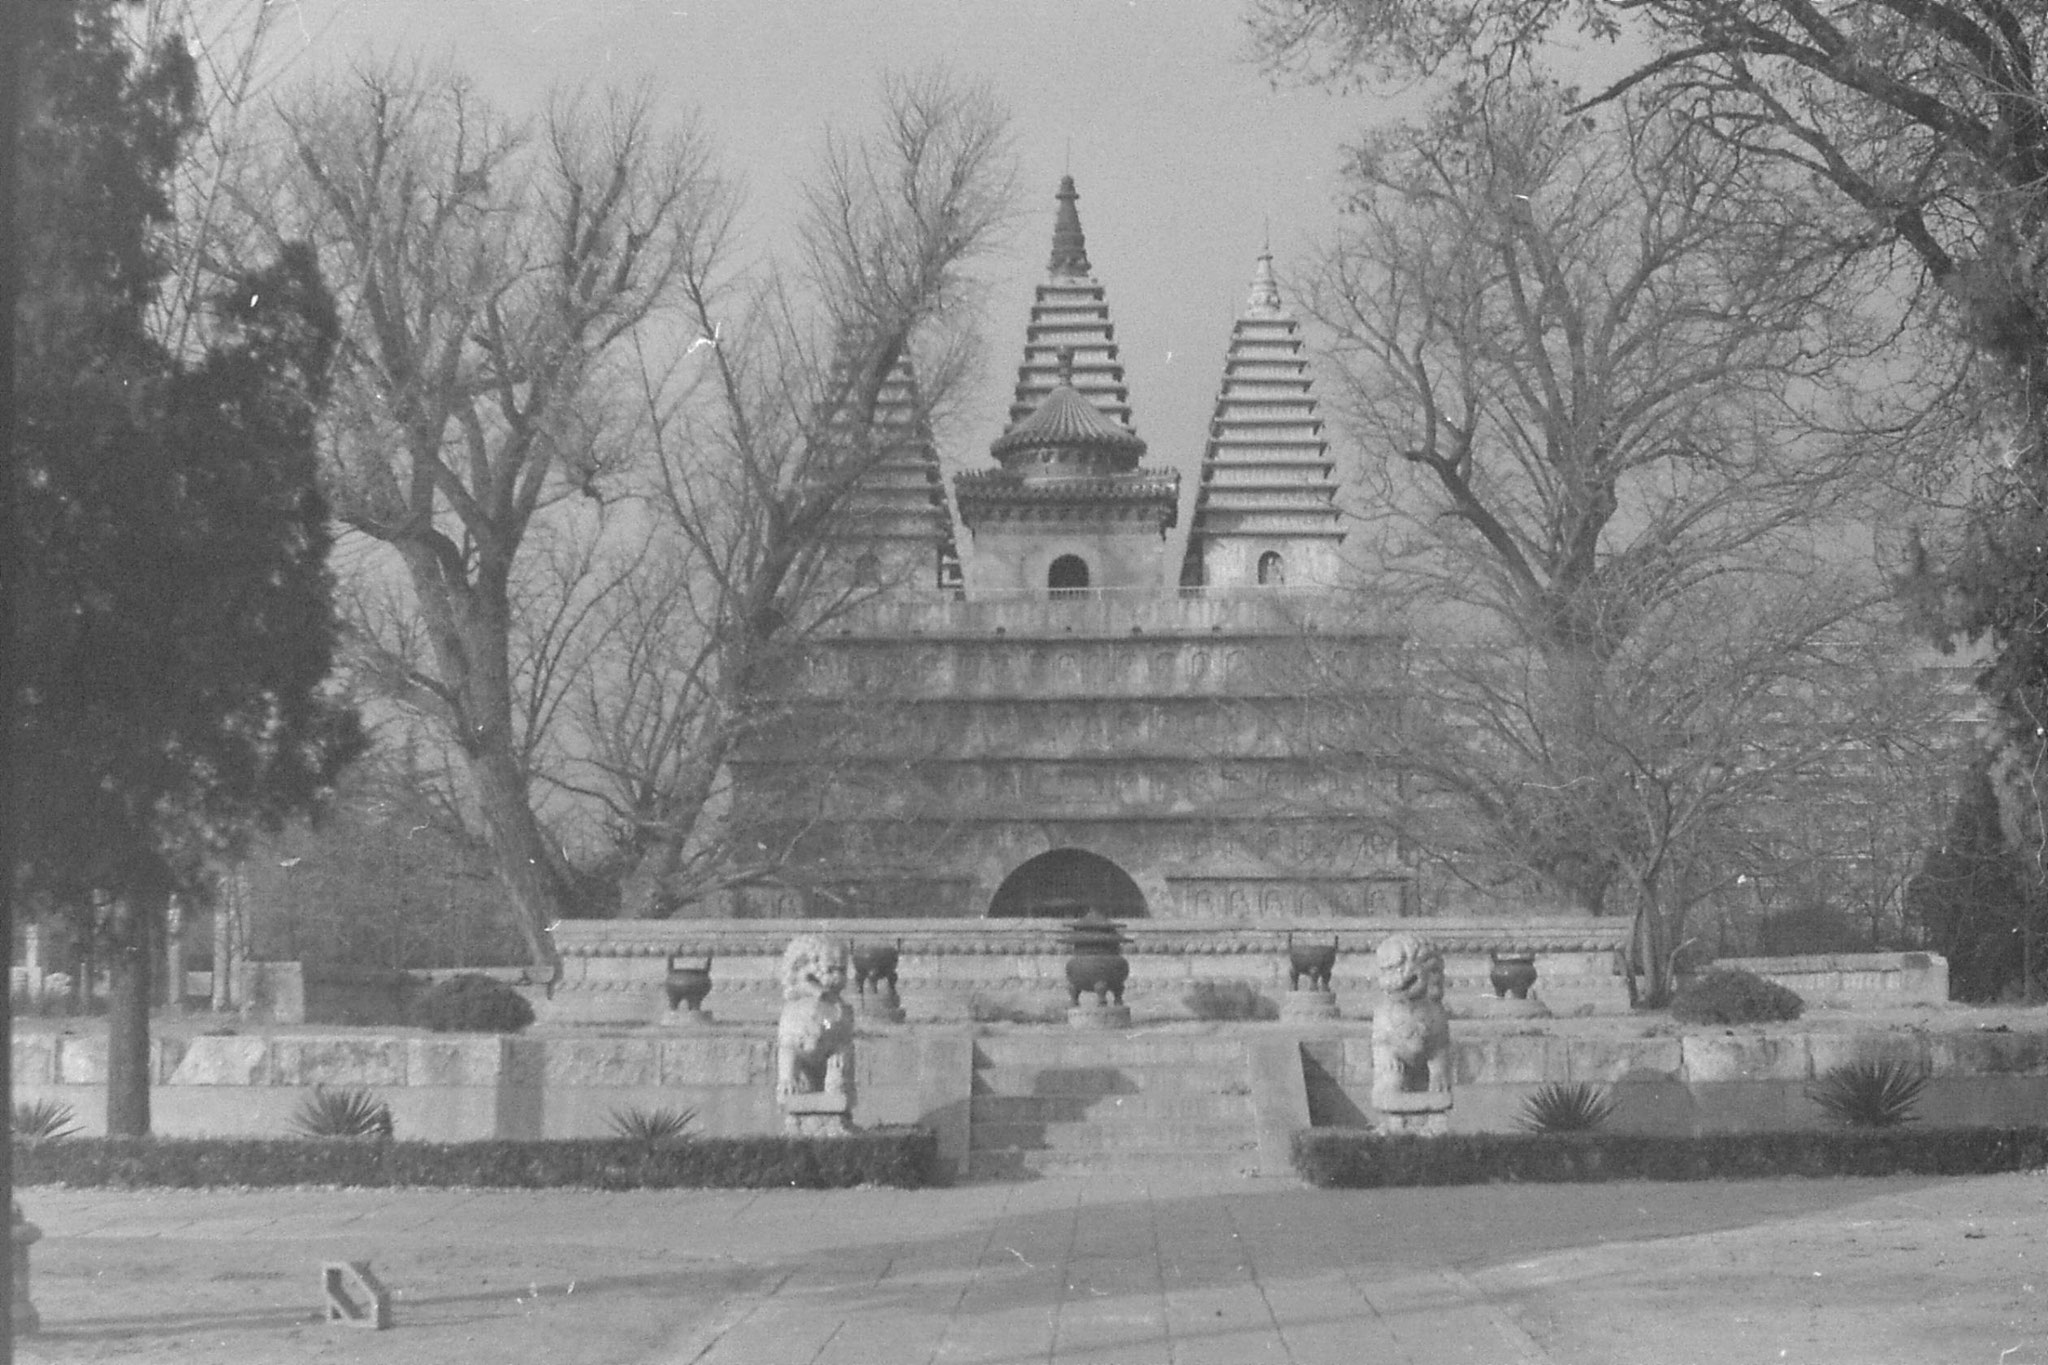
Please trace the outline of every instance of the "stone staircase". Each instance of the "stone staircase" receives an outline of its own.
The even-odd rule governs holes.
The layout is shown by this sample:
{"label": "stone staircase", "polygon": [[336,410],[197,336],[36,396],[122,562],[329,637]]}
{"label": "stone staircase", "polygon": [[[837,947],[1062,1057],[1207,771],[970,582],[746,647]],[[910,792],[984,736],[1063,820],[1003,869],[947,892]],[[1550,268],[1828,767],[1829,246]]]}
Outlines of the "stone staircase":
{"label": "stone staircase", "polygon": [[985,1035],[975,1040],[968,1171],[969,1178],[1015,1178],[1038,1174],[1079,1174],[1123,1170],[1240,1174],[1258,1165],[1258,1145],[1248,1051],[1242,1040],[1216,1036],[1132,1035],[1075,1031]]}

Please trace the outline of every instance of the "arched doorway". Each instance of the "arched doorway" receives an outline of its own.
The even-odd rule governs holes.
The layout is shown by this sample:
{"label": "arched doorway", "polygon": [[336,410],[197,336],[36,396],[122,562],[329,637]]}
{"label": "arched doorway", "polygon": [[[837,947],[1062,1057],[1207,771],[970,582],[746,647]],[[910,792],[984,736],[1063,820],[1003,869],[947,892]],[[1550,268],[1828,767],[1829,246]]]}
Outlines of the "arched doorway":
{"label": "arched doorway", "polygon": [[1144,917],[1147,913],[1144,895],[1133,879],[1111,860],[1080,849],[1065,848],[1044,853],[1023,863],[1007,877],[992,898],[987,913],[989,917],[1073,917],[1095,909],[1116,920]]}
{"label": "arched doorway", "polygon": [[1090,585],[1090,573],[1088,563],[1078,555],[1064,554],[1052,561],[1048,571],[1048,588],[1054,591],[1067,591],[1086,590]]}

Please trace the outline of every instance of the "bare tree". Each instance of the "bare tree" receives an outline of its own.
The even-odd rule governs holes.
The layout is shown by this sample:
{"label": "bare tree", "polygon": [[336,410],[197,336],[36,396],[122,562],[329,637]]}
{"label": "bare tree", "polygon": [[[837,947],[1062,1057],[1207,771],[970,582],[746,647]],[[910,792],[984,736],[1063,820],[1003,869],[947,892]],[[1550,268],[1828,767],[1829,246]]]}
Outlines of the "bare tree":
{"label": "bare tree", "polygon": [[546,925],[583,904],[587,889],[536,812],[532,758],[538,717],[521,709],[512,643],[521,626],[518,571],[536,519],[564,498],[595,491],[631,459],[631,443],[608,420],[612,372],[639,329],[682,299],[716,253],[729,219],[730,198],[710,170],[706,142],[693,132],[667,138],[655,127],[648,95],[556,100],[535,134],[492,112],[459,76],[393,68],[365,69],[306,91],[281,114],[291,165],[275,201],[249,207],[278,232],[315,239],[343,306],[347,332],[329,443],[328,483],[336,514],[353,530],[389,549],[400,569],[418,649],[367,639],[399,701],[430,717],[460,754],[492,855],[536,964],[553,961]]}
{"label": "bare tree", "polygon": [[1791,0],[1459,0],[1259,0],[1256,26],[1270,58],[1335,80],[1428,74],[1481,84],[1527,60],[1543,43],[1567,29],[1603,38],[1630,37],[1645,56],[1587,105],[1594,108],[1644,88],[1669,92],[1703,133],[1799,170],[1829,197],[1774,204],[1773,217],[1833,225],[1847,248],[1899,269],[1898,290],[1977,362],[1941,418],[1960,411],[1964,451],[1978,459],[1980,483],[1962,545],[1948,556],[1924,555],[1916,566],[1945,637],[1988,641],[1994,653],[1979,682],[2000,713],[1994,777],[2008,846],[2021,854],[2034,897],[2048,897],[2048,744],[2048,348],[2048,104],[2041,74],[2048,10],[2017,0],[1858,0],[1826,6]]}
{"label": "bare tree", "polygon": [[1354,157],[1352,211],[1313,296],[1317,314],[1333,331],[1347,414],[1366,448],[1391,456],[1369,479],[1379,585],[1432,627],[1414,648],[1418,701],[1382,754],[1413,779],[1409,834],[1444,853],[1532,873],[1582,911],[1605,912],[1618,891],[1638,917],[1644,966],[1657,990],[1686,902],[1676,864],[1700,859],[1729,802],[1800,769],[1814,756],[1806,737],[1839,738],[1840,726],[1816,710],[1805,732],[1772,723],[1778,749],[1768,761],[1744,756],[1784,691],[1840,690],[1823,675],[1877,595],[1871,577],[1811,552],[1815,527],[1850,511],[1866,482],[1843,442],[1827,439],[1837,363],[1861,340],[1842,305],[1842,256],[1826,236],[1773,226],[1758,201],[1786,191],[1780,176],[1653,102],[1621,100],[1593,120],[1568,111],[1568,96],[1542,83],[1506,82],[1455,97],[1426,123],[1377,134]]}
{"label": "bare tree", "polygon": [[[758,279],[747,306],[734,312],[701,274],[685,284],[717,402],[676,406],[650,376],[646,391],[660,468],[652,505],[678,549],[655,564],[656,583],[619,601],[641,624],[615,633],[622,691],[588,701],[636,865],[625,886],[623,914],[671,911],[720,887],[759,879],[780,864],[782,844],[739,849],[704,817],[725,807],[728,758],[773,713],[763,685],[799,642],[891,582],[862,570],[859,542],[843,534],[855,486],[904,442],[925,439],[975,357],[973,263],[997,241],[1015,200],[1005,114],[985,90],[930,76],[885,81],[881,127],[863,138],[833,138],[808,189],[800,265]],[[662,672],[644,647],[650,632],[678,640]]]}

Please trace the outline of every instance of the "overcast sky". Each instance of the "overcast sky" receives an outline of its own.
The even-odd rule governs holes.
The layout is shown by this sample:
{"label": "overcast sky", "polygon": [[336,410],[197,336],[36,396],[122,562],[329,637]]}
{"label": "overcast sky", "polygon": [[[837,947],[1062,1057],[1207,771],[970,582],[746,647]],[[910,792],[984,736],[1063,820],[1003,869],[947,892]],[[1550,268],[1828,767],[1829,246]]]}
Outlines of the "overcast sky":
{"label": "overcast sky", "polygon": [[[352,56],[416,52],[453,61],[509,109],[537,109],[553,86],[650,79],[677,117],[699,110],[734,168],[745,176],[757,240],[787,218],[795,185],[813,162],[826,124],[859,124],[874,110],[881,73],[945,64],[964,79],[986,79],[1012,111],[1024,199],[1008,251],[993,266],[985,392],[941,438],[949,465],[985,465],[988,443],[1000,432],[1034,286],[1045,274],[1056,186],[1063,169],[1075,175],[1091,261],[1107,292],[1131,386],[1134,425],[1151,446],[1147,462],[1197,468],[1232,323],[1268,226],[1283,282],[1334,229],[1341,148],[1372,122],[1413,108],[1414,101],[1274,85],[1251,58],[1243,0],[271,0],[274,56],[295,74]],[[264,0],[193,0],[245,16]]]}
{"label": "overcast sky", "polygon": [[[354,55],[418,51],[464,68],[503,106],[537,109],[553,85],[650,80],[677,117],[699,110],[732,167],[744,175],[757,236],[787,218],[794,186],[813,162],[826,124],[860,124],[874,111],[881,74],[944,63],[964,79],[986,79],[1012,111],[1024,200],[1007,252],[993,264],[986,397],[971,403],[945,441],[948,463],[982,464],[1003,421],[1033,287],[1045,272],[1057,180],[1065,168],[1076,177],[1091,260],[1106,290],[1130,378],[1135,427],[1151,446],[1149,461],[1193,469],[1198,462],[1230,329],[1268,222],[1282,275],[1335,225],[1334,184],[1341,148],[1386,102],[1272,85],[1251,59],[1240,0],[271,0],[283,6],[269,41],[294,74]],[[248,0],[213,0],[243,13]]]}

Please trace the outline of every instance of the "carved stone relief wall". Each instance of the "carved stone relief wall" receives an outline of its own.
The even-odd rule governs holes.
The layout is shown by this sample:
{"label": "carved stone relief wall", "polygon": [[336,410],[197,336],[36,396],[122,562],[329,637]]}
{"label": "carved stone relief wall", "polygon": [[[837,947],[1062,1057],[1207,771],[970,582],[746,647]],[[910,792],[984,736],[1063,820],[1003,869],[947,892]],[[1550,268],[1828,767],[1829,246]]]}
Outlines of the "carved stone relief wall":
{"label": "carved stone relief wall", "polygon": [[[729,895],[725,912],[737,918],[982,916],[1002,880],[1031,857],[1068,847],[1113,860],[1143,891],[1150,917],[1258,920],[1401,914],[1411,908],[1412,869],[1385,822],[1400,794],[1389,775],[1331,754],[1359,753],[1358,732],[1393,723],[1394,637],[1159,630],[1155,604],[1148,629],[1113,635],[1099,628],[1060,638],[908,638],[857,634],[813,643],[763,703],[768,722],[735,759],[734,818],[742,834],[781,856],[777,877]],[[1194,603],[1189,622],[1214,617],[1207,604]]]}

